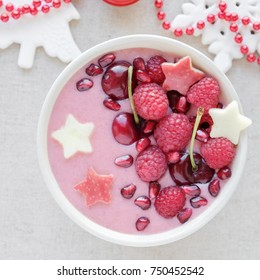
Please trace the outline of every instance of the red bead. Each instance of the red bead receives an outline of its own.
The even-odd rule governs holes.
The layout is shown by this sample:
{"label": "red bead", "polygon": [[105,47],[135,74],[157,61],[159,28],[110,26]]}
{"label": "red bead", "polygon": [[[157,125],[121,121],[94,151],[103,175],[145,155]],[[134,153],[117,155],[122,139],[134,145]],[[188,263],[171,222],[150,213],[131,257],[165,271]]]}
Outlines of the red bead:
{"label": "red bead", "polygon": [[51,0],[43,0],[47,3],[51,3],[53,1]]}
{"label": "red bead", "polygon": [[38,9],[34,6],[32,5],[30,8],[30,14],[33,15],[33,16],[38,14]]}
{"label": "red bead", "polygon": [[194,31],[194,28],[190,26],[191,27],[187,27],[186,30],[186,34],[189,35],[193,35]]}
{"label": "red bead", "polygon": [[218,18],[223,19],[225,18],[225,12],[219,12],[218,14]]}
{"label": "red bead", "polygon": [[8,12],[9,12],[13,11],[14,7],[15,6],[11,3],[7,3],[5,7]]}
{"label": "red bead", "polygon": [[252,63],[253,62],[257,59],[256,58],[255,54],[251,53],[247,55],[247,58],[248,62]]}
{"label": "red bead", "polygon": [[203,29],[205,26],[205,22],[201,20],[197,22],[197,28],[199,29]]}
{"label": "red bead", "polygon": [[254,23],[253,24],[253,29],[257,31],[258,30],[260,30],[260,22],[256,22]]}
{"label": "red bead", "polygon": [[214,23],[215,21],[215,15],[211,14],[210,13],[207,17],[207,21],[211,23]]}
{"label": "red bead", "polygon": [[237,21],[238,19],[238,14],[236,13],[231,13],[231,21]]}
{"label": "red bead", "polygon": [[7,22],[9,19],[9,15],[5,13],[2,13],[0,19],[2,20],[0,21]]}
{"label": "red bead", "polygon": [[59,8],[61,5],[61,1],[59,0],[53,0],[52,5],[54,8]]}
{"label": "red bead", "polygon": [[159,11],[157,14],[157,18],[160,20],[163,20],[165,17],[165,13],[163,11]]}
{"label": "red bead", "polygon": [[19,19],[20,17],[20,12],[17,10],[13,10],[11,14],[12,18],[15,19]]}
{"label": "red bead", "polygon": [[225,13],[225,20],[227,21],[231,21],[231,13],[227,12],[229,13]]}
{"label": "red bead", "polygon": [[235,37],[236,38],[234,38],[236,43],[240,43],[244,40],[243,39],[242,35],[238,33]]}
{"label": "red bead", "polygon": [[221,1],[218,6],[219,6],[220,11],[223,12],[226,10],[227,6],[226,2],[222,1]]}
{"label": "red bead", "polygon": [[154,4],[156,8],[161,8],[163,5],[163,0],[155,0]]}
{"label": "red bead", "polygon": [[165,30],[168,30],[171,26],[170,22],[168,21],[164,21],[162,25]]}
{"label": "red bead", "polygon": [[248,25],[250,22],[250,18],[246,16],[241,19],[243,20],[241,20],[243,25]]}
{"label": "red bead", "polygon": [[30,12],[30,6],[27,4],[26,4],[22,6],[22,12],[25,14]]}
{"label": "red bead", "polygon": [[174,31],[174,35],[177,37],[179,37],[183,35],[183,32],[181,28],[176,28]]}
{"label": "red bead", "polygon": [[71,3],[71,0],[62,0],[66,3]]}
{"label": "red bead", "polygon": [[32,2],[33,6],[37,7],[41,6],[41,0],[35,0]]}
{"label": "red bead", "polygon": [[240,52],[243,54],[247,54],[249,49],[248,48],[246,45],[242,45],[240,48]]}
{"label": "red bead", "polygon": [[233,32],[237,32],[238,29],[238,25],[234,23],[230,24],[230,31]]}
{"label": "red bead", "polygon": [[257,62],[258,65],[260,65],[260,57],[258,57]]}
{"label": "red bead", "polygon": [[3,4],[3,1],[1,0],[0,1],[0,8]]}
{"label": "red bead", "polygon": [[49,5],[44,5],[41,7],[41,11],[44,13],[48,13],[50,9]]}

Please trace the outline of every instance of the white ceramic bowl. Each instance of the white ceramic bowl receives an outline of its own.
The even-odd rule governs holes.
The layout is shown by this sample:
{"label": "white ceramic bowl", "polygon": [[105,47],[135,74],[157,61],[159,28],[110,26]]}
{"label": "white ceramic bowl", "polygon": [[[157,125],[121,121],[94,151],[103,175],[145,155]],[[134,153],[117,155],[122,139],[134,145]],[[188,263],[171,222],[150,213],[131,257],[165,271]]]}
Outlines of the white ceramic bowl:
{"label": "white ceramic bowl", "polygon": [[164,37],[149,35],[133,35],[118,38],[100,44],[86,51],[68,65],[55,81],[47,96],[41,112],[38,128],[38,137],[37,141],[39,162],[44,179],[51,193],[58,204],[70,218],[83,228],[94,235],[111,242],[123,245],[145,247],[166,244],[183,238],[193,233],[199,229],[212,219],[224,206],[229,200],[237,186],[246,160],[247,146],[247,138],[245,130],[241,135],[237,150],[236,156],[233,162],[232,173],[232,177],[229,179],[217,198],[207,208],[204,212],[195,218],[175,229],[165,232],[148,235],[135,235],[119,233],[99,225],[90,220],[75,208],[64,195],[56,181],[51,169],[48,158],[47,145],[47,131],[50,115],[55,102],[61,90],[70,78],[76,72],[90,61],[99,56],[106,53],[128,48],[150,48],[175,54],[178,56],[190,56],[194,65],[209,74],[213,76],[219,81],[223,95],[228,103],[234,100],[238,101],[242,113],[242,109],[238,97],[233,87],[228,79],[216,66],[212,61],[195,49],[178,41]]}

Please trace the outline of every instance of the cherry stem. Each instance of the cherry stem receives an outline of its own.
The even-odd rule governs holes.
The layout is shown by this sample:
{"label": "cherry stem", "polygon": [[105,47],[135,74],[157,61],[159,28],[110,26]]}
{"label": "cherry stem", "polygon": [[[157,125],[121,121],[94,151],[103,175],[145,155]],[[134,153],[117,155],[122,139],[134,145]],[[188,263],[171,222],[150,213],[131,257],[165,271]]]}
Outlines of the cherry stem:
{"label": "cherry stem", "polygon": [[137,112],[136,112],[133,100],[132,89],[132,80],[133,70],[133,66],[129,66],[128,71],[128,94],[131,107],[134,117],[134,120],[137,125],[139,124],[139,118]]}
{"label": "cherry stem", "polygon": [[204,112],[204,108],[199,107],[197,111],[197,114],[195,122],[193,129],[191,140],[190,147],[190,159],[193,171],[197,171],[198,167],[195,162],[193,153],[194,145],[197,129],[198,129],[201,118]]}

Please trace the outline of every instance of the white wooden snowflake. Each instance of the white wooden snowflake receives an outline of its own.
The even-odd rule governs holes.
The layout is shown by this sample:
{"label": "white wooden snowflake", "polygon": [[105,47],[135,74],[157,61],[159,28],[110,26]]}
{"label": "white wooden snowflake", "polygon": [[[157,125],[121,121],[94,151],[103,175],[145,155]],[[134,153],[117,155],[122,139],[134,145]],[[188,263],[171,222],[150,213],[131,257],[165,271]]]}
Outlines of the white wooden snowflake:
{"label": "white wooden snowflake", "polygon": [[[220,0],[190,0],[189,2],[182,5],[182,14],[176,16],[171,24],[171,29],[182,28],[184,29],[190,26],[194,27],[195,31],[194,35],[196,36],[201,35],[203,45],[208,45],[208,51],[215,55],[214,61],[220,69],[226,72],[232,67],[232,60],[242,58],[243,56],[240,51],[241,44],[235,43],[234,38],[236,33],[230,31],[229,27],[230,23],[224,20],[218,19],[217,15],[219,11],[218,6]],[[260,0],[224,0],[227,4],[227,10],[233,13],[237,13],[240,19],[246,16],[250,18],[252,22],[256,22],[260,20]],[[256,52],[260,53],[260,31],[254,31],[251,23],[245,27],[240,20],[237,22],[238,26],[238,31],[243,37],[243,44],[247,45],[250,53]],[[212,14],[216,15],[216,20],[214,24],[209,23],[206,19],[208,14]],[[200,30],[196,28],[198,20],[203,20],[205,23],[205,28]]]}
{"label": "white wooden snowflake", "polygon": [[[71,61],[81,53],[73,39],[69,26],[69,22],[74,19],[79,19],[80,15],[72,4],[67,4],[63,3],[61,7],[57,9],[51,9],[48,14],[39,13],[35,16],[28,15],[24,15],[18,20],[11,19],[6,23],[0,21],[0,48],[3,49],[8,48],[11,44],[16,43],[20,44],[20,50],[18,60],[18,65],[23,68],[31,68],[33,65],[35,54],[37,47],[42,47],[49,56],[57,58],[66,63]],[[13,0],[11,1],[16,7],[21,5],[28,4],[28,0]]]}

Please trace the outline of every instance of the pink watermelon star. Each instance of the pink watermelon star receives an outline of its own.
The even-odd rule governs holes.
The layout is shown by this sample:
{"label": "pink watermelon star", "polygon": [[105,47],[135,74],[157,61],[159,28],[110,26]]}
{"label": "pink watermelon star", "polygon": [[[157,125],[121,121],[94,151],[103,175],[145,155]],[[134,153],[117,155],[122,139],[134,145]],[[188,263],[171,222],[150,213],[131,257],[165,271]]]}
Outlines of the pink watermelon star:
{"label": "pink watermelon star", "polygon": [[98,202],[109,203],[111,200],[111,193],[110,193],[112,185],[113,179],[113,175],[101,175],[97,173],[96,172],[93,168],[89,168],[86,179],[83,181],[74,186],[74,189],[78,191],[83,195],[85,196],[87,206],[91,206],[97,203]]}
{"label": "pink watermelon star", "polygon": [[186,56],[181,59],[176,63],[170,63],[166,62],[161,64],[161,66],[166,78],[163,84],[163,89],[167,91],[174,90],[175,90],[182,94],[182,95],[186,95],[188,90],[190,87],[192,85],[204,77],[205,75],[203,72],[197,69],[192,67],[191,61],[190,57]]}

